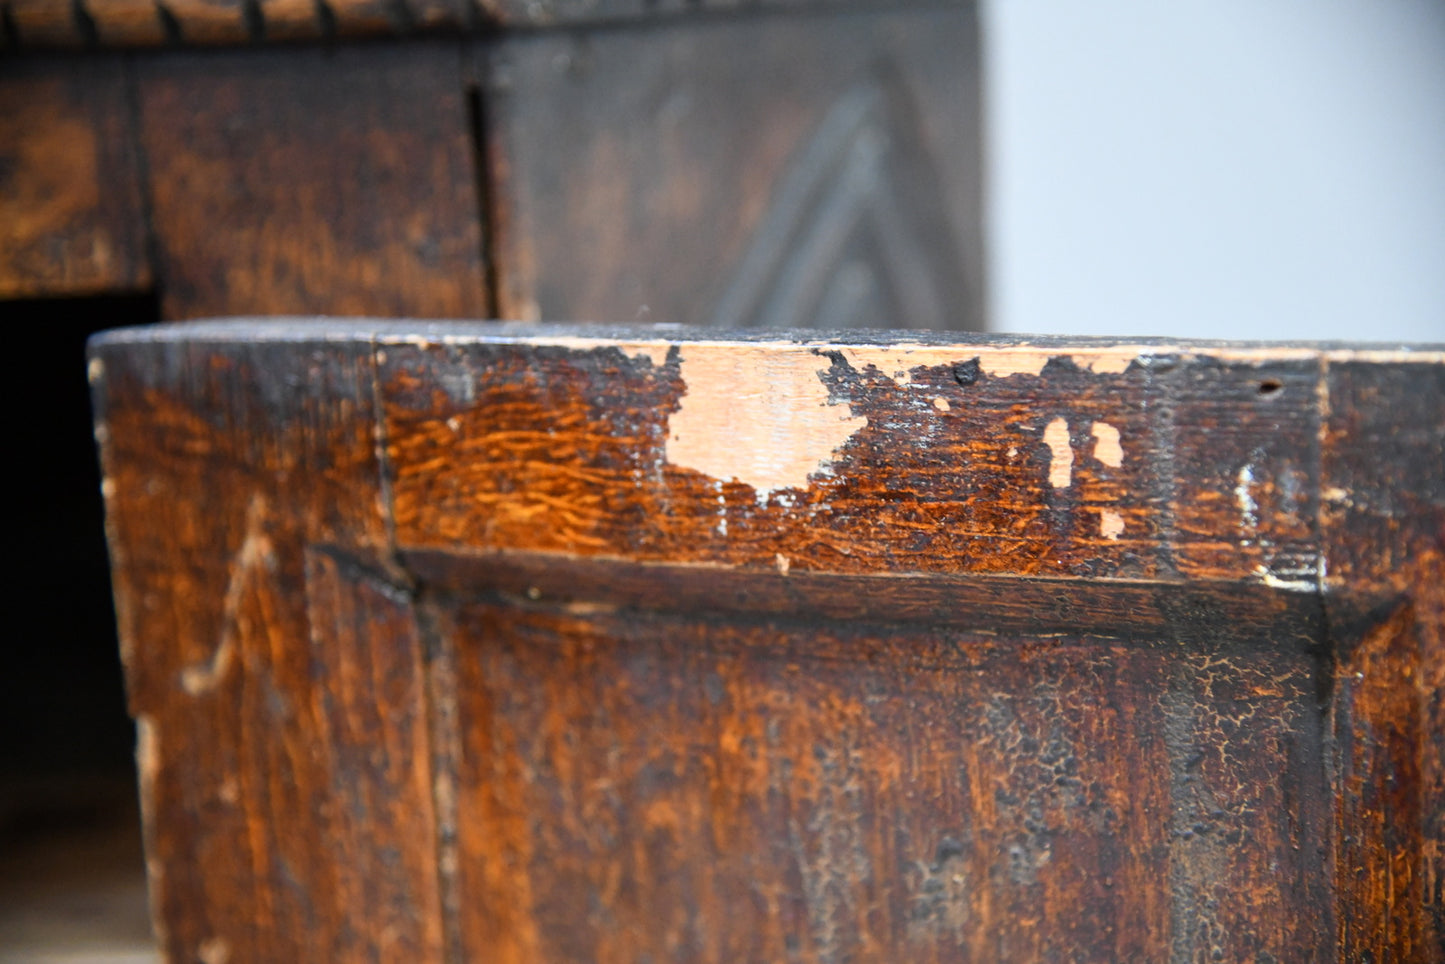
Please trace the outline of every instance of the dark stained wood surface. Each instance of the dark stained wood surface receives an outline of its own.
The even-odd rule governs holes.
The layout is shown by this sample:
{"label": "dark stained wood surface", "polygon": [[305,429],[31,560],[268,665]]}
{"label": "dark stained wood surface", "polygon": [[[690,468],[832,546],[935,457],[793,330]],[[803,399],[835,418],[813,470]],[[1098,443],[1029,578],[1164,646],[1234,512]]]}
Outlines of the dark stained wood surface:
{"label": "dark stained wood surface", "polygon": [[673,322],[717,326],[848,326],[976,329],[983,327],[983,266],[977,21],[972,8],[739,18],[634,30],[519,34],[479,49],[492,169],[490,204],[500,273],[497,312],[505,318]]}
{"label": "dark stained wood surface", "polygon": [[0,299],[132,290],[146,287],[152,280],[141,206],[140,179],[119,58],[110,57],[59,69],[31,62],[0,62]]}
{"label": "dark stained wood surface", "polygon": [[201,315],[322,313],[345,315],[405,313],[441,317],[475,316],[486,312],[485,276],[468,116],[456,46],[443,44],[369,49],[233,52],[208,55],[171,55],[138,63],[140,139],[148,160],[165,318],[182,319]]}
{"label": "dark stained wood surface", "polygon": [[722,341],[685,330],[298,323],[187,326],[113,334],[94,348],[103,457],[131,702],[140,719],[151,861],[166,946],[175,960],[373,957],[403,960],[1442,960],[1440,671],[1445,351],[919,337],[890,346],[879,336],[742,335]]}
{"label": "dark stained wood surface", "polygon": [[[92,363],[110,536],[116,567],[117,612],[131,708],[139,727],[138,761],[157,934],[171,961],[439,960],[438,880],[425,723],[424,687],[408,597],[384,578],[387,536],[372,429],[372,358],[366,342],[337,345],[305,340],[254,344],[219,353],[207,345],[159,344],[142,351],[102,351]],[[348,545],[349,561],[339,562],[319,547]]]}
{"label": "dark stained wood surface", "polygon": [[1333,935],[1323,914],[1326,824],[1313,660],[1306,654],[1229,647],[1181,652],[1172,642],[1131,646],[1066,637],[1035,641],[811,618],[795,622],[522,608],[512,600],[458,604],[454,622],[463,749],[459,796],[463,915],[469,959],[528,960],[1170,960],[1326,957]]}
{"label": "dark stained wood surface", "polygon": [[[236,45],[303,40],[334,41],[341,38],[410,37],[415,35],[476,33],[497,28],[539,28],[585,24],[640,22],[711,14],[726,16],[738,13],[736,0],[431,0],[154,0],[0,0],[0,17],[5,25],[0,47],[42,48],[151,47],[166,45]],[[756,10],[826,9],[841,5],[834,0],[761,0]],[[901,6],[897,0],[853,0],[847,5]]]}
{"label": "dark stained wood surface", "polygon": [[672,609],[730,617],[745,614],[800,618],[825,611],[832,619],[913,624],[979,630],[979,613],[987,612],[989,632],[1044,637],[1068,632],[1131,640],[1167,638],[1194,643],[1229,635],[1232,639],[1282,647],[1313,644],[1323,631],[1323,606],[1317,596],[1250,584],[1137,580],[1080,581],[1076,578],[909,573],[905,582],[890,574],[845,575],[789,566],[785,579],[756,578],[756,571],[712,565],[627,562],[613,557],[562,556],[548,551],[407,550],[400,552],[404,567],[426,585],[457,591],[480,587],[511,596],[564,604],[582,601],[634,609]]}
{"label": "dark stained wood surface", "polygon": [[469,0],[327,0],[323,4],[304,0],[166,0],[162,3],[134,0],[4,0],[0,4],[10,28],[9,44],[24,48],[160,47],[170,45],[241,45],[302,40],[333,41],[340,37],[408,36],[421,32],[476,30],[482,17]]}
{"label": "dark stained wood surface", "polygon": [[1322,517],[1329,565],[1326,597],[1330,627],[1338,653],[1334,723],[1338,758],[1336,863],[1341,907],[1339,936],[1345,960],[1441,960],[1445,953],[1445,680],[1445,367],[1401,361],[1391,367],[1336,360],[1327,370]]}
{"label": "dark stained wood surface", "polygon": [[[9,0],[0,16],[0,41],[14,47],[83,27],[90,48],[149,29],[158,48],[135,55],[21,56],[0,65],[0,215],[0,298],[121,293],[158,294],[166,320],[261,314],[663,321],[727,327],[852,326],[975,329],[985,318],[978,21],[971,3],[829,8],[813,3],[719,14],[660,5],[606,29],[515,29],[610,19],[623,8],[533,5],[524,22],[500,11],[504,28],[453,41],[414,35],[447,21],[450,1],[328,3],[103,0],[95,5]],[[343,14],[354,27],[408,33],[405,43],[336,45],[336,23],[320,45],[284,44]],[[244,44],[251,49],[174,50],[189,43]]]}

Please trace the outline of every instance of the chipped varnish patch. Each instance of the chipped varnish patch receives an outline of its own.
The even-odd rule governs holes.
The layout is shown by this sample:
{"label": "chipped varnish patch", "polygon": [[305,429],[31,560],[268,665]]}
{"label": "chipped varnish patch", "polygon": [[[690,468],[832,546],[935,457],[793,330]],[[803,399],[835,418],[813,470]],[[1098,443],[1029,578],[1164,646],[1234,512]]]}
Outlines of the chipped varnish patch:
{"label": "chipped varnish patch", "polygon": [[678,380],[685,386],[677,408],[667,422],[666,462],[679,468],[695,470],[724,484],[737,482],[751,487],[762,502],[775,491],[808,488],[811,476],[831,472],[831,458],[868,420],[849,415],[846,407],[831,399],[828,386],[821,377],[830,367],[829,359],[803,347],[788,351],[759,348],[728,349],[718,346],[683,346],[678,355]]}

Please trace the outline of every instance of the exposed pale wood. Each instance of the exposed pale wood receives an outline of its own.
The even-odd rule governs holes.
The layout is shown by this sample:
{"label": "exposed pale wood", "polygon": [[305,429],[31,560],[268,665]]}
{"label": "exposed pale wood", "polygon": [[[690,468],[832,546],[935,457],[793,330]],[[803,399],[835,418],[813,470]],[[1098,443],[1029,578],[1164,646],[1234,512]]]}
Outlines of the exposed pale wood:
{"label": "exposed pale wood", "polygon": [[[707,562],[772,569],[779,553],[799,569],[860,573],[904,569],[917,572],[1270,581],[1311,592],[1318,558],[1310,500],[1317,456],[1319,358],[1277,358],[1184,346],[903,346],[885,353],[865,344],[680,342],[667,353],[562,339],[554,349],[538,343],[405,343],[385,348],[381,371],[401,539],[419,548],[502,547],[674,562]],[[1121,458],[1095,458],[1094,426],[1118,431]],[[1059,450],[1073,453],[1066,479],[1056,465]],[[1132,352],[1127,368],[1113,360]]]}

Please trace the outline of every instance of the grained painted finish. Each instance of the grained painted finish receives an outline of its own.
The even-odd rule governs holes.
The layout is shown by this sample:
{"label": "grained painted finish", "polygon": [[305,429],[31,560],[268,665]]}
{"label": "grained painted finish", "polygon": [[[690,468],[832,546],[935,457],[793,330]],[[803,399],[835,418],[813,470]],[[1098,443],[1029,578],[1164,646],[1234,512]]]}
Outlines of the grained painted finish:
{"label": "grained painted finish", "polygon": [[495,960],[930,961],[1330,959],[1327,823],[1314,659],[1300,650],[1063,638],[1033,640],[826,619],[762,620],[535,606],[511,598],[473,602],[437,600],[458,666],[460,891],[466,950]]}
{"label": "grained painted finish", "polygon": [[1325,474],[1323,523],[1330,563],[1327,593],[1329,624],[1338,655],[1333,719],[1338,756],[1336,803],[1340,946],[1345,959],[1445,961],[1445,424],[1445,369],[1438,365],[1402,364],[1385,367],[1336,360],[1327,372],[1328,419],[1323,439]]}
{"label": "grained painted finish", "polygon": [[[505,548],[773,568],[780,554],[795,568],[837,572],[903,571],[1132,578],[1279,581],[1312,588],[1319,554],[1314,528],[1319,359],[1242,356],[1139,345],[1103,372],[1089,366],[1118,354],[1105,346],[1023,352],[1010,346],[919,347],[886,366],[906,366],[906,379],[880,369],[865,346],[780,342],[738,345],[680,342],[664,356],[596,344],[401,344],[384,347],[380,375],[400,540],[411,546]],[[1101,424],[1118,433],[1119,457],[1098,458],[1095,433]],[[1060,448],[1073,454],[1066,479],[1056,468]],[[1240,473],[1247,472],[1249,505],[1240,507]]]}
{"label": "grained painted finish", "polygon": [[[346,345],[302,342],[217,346],[163,341],[99,349],[91,361],[120,633],[130,706],[141,731],[138,759],[153,913],[161,948],[171,961],[440,960],[441,936],[422,655],[408,594],[385,569],[386,533],[371,419],[371,351],[365,340]],[[345,559],[326,548],[346,545]]]}
{"label": "grained painted finish", "polygon": [[[1443,353],[1190,344],[848,339],[745,335],[729,342],[681,331],[300,322],[285,326],[201,325],[113,334],[96,345],[93,363],[124,654],[137,716],[156,912],[173,959],[840,960],[1440,960],[1441,598]],[[671,418],[697,403],[718,444],[781,445],[768,420],[835,418],[846,430],[805,476],[756,474],[767,452],[737,456],[747,480],[669,461]],[[717,375],[729,353],[790,372],[773,406],[730,405]],[[1124,531],[1104,533],[1101,508],[1117,512]]]}

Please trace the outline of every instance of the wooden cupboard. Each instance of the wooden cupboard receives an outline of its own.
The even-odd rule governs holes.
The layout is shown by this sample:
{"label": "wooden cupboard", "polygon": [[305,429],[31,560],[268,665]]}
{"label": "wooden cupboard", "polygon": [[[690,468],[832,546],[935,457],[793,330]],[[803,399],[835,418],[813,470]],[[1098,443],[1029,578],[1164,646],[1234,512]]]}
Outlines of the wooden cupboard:
{"label": "wooden cupboard", "polygon": [[1445,577],[1445,354],[1442,350],[1014,339],[934,334],[715,333],[686,329],[244,321],[119,331],[97,341],[91,358],[123,651],[135,716],[156,924],[172,960],[1441,961],[1441,844],[1445,805]]}

